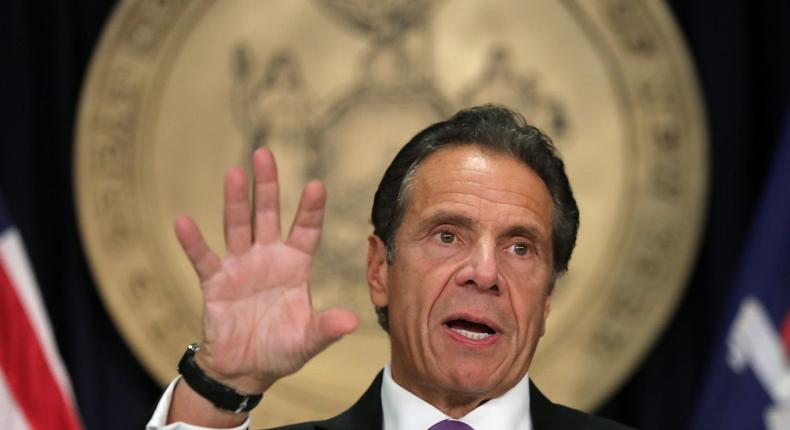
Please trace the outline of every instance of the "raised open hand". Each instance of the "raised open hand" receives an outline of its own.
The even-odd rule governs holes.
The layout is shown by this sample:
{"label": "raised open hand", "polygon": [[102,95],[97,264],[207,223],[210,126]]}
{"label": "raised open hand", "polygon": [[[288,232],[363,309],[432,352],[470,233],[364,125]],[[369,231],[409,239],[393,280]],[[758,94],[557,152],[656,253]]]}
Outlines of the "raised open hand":
{"label": "raised open hand", "polygon": [[350,310],[334,309],[317,312],[311,306],[308,284],[312,262],[320,239],[326,196],[323,185],[318,181],[309,182],[304,189],[294,221],[286,240],[281,239],[278,187],[276,167],[271,152],[260,148],[253,155],[254,184],[253,189],[254,210],[251,218],[246,176],[240,168],[229,169],[225,178],[224,229],[228,256],[223,260],[209,248],[195,223],[184,215],[176,220],[176,235],[200,278],[204,302],[202,347],[196,358],[203,369],[210,376],[242,392],[251,393],[263,392],[278,379],[295,372],[314,356],[333,342],[356,329],[359,320]]}

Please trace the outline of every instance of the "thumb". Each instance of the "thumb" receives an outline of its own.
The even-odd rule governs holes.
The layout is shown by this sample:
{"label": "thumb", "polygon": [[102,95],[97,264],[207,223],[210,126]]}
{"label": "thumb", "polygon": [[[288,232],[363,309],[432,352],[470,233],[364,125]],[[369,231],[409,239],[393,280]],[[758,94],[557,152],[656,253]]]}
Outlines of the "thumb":
{"label": "thumb", "polygon": [[312,354],[317,354],[330,345],[345,335],[355,331],[359,324],[358,317],[350,310],[338,308],[332,308],[314,314],[308,328],[307,339],[308,347]]}

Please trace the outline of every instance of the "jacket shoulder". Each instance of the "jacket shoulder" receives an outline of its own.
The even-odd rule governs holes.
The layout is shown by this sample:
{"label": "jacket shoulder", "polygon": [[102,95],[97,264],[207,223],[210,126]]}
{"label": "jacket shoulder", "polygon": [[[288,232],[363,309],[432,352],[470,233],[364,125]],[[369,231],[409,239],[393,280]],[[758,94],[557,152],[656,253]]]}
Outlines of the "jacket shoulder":
{"label": "jacket shoulder", "polygon": [[294,424],[273,428],[268,430],[314,430],[322,428],[321,425],[324,421],[314,421],[312,422],[307,422]]}
{"label": "jacket shoulder", "polygon": [[562,405],[556,404],[547,399],[538,389],[530,380],[530,405],[534,430],[634,430],[631,428],[610,420],[585,413]]}
{"label": "jacket shoulder", "polygon": [[[554,404],[553,423],[561,428],[573,429],[596,430],[634,430],[634,429],[608,419],[588,414],[562,405]],[[536,426],[536,430],[541,428]]]}

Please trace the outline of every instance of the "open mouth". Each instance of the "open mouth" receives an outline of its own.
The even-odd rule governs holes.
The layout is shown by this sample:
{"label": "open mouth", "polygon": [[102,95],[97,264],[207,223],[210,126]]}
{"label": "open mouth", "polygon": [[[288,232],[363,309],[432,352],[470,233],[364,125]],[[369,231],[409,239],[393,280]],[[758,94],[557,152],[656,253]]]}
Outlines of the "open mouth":
{"label": "open mouth", "polygon": [[496,334],[495,330],[489,326],[483,323],[462,319],[453,319],[445,322],[445,325],[452,331],[470,340],[483,340]]}

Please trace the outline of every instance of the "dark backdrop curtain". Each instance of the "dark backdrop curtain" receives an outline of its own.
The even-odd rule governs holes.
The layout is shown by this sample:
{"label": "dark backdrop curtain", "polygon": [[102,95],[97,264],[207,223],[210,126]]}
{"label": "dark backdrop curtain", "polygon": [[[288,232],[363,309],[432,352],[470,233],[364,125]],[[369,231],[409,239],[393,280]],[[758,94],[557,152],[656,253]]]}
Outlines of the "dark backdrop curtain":
{"label": "dark backdrop curtain", "polygon": [[[79,239],[74,212],[72,173],[73,130],[79,91],[90,54],[114,2],[108,0],[34,1],[13,0],[5,3],[0,23],[3,40],[2,141],[0,163],[0,191],[24,238],[45,299],[61,351],[71,376],[87,429],[142,428],[161,391],[139,365],[109,319],[94,288]],[[715,2],[672,0],[670,4],[690,46],[702,84],[709,120],[713,166],[708,221],[702,248],[695,271],[677,314],[646,360],[599,413],[644,429],[686,429],[701,385],[710,346],[763,181],[790,97],[790,5],[787,1],[755,2],[724,0]]]}
{"label": "dark backdrop curtain", "polygon": [[0,20],[3,37],[2,81],[2,152],[0,156],[0,189],[12,218],[21,232],[41,288],[59,347],[69,372],[85,424],[88,429],[141,429],[160,389],[137,362],[110,320],[97,294],[82,249],[76,223],[72,177],[72,158],[74,123],[81,84],[95,43],[114,5],[114,1],[66,0],[25,1],[15,0],[4,3]]}

